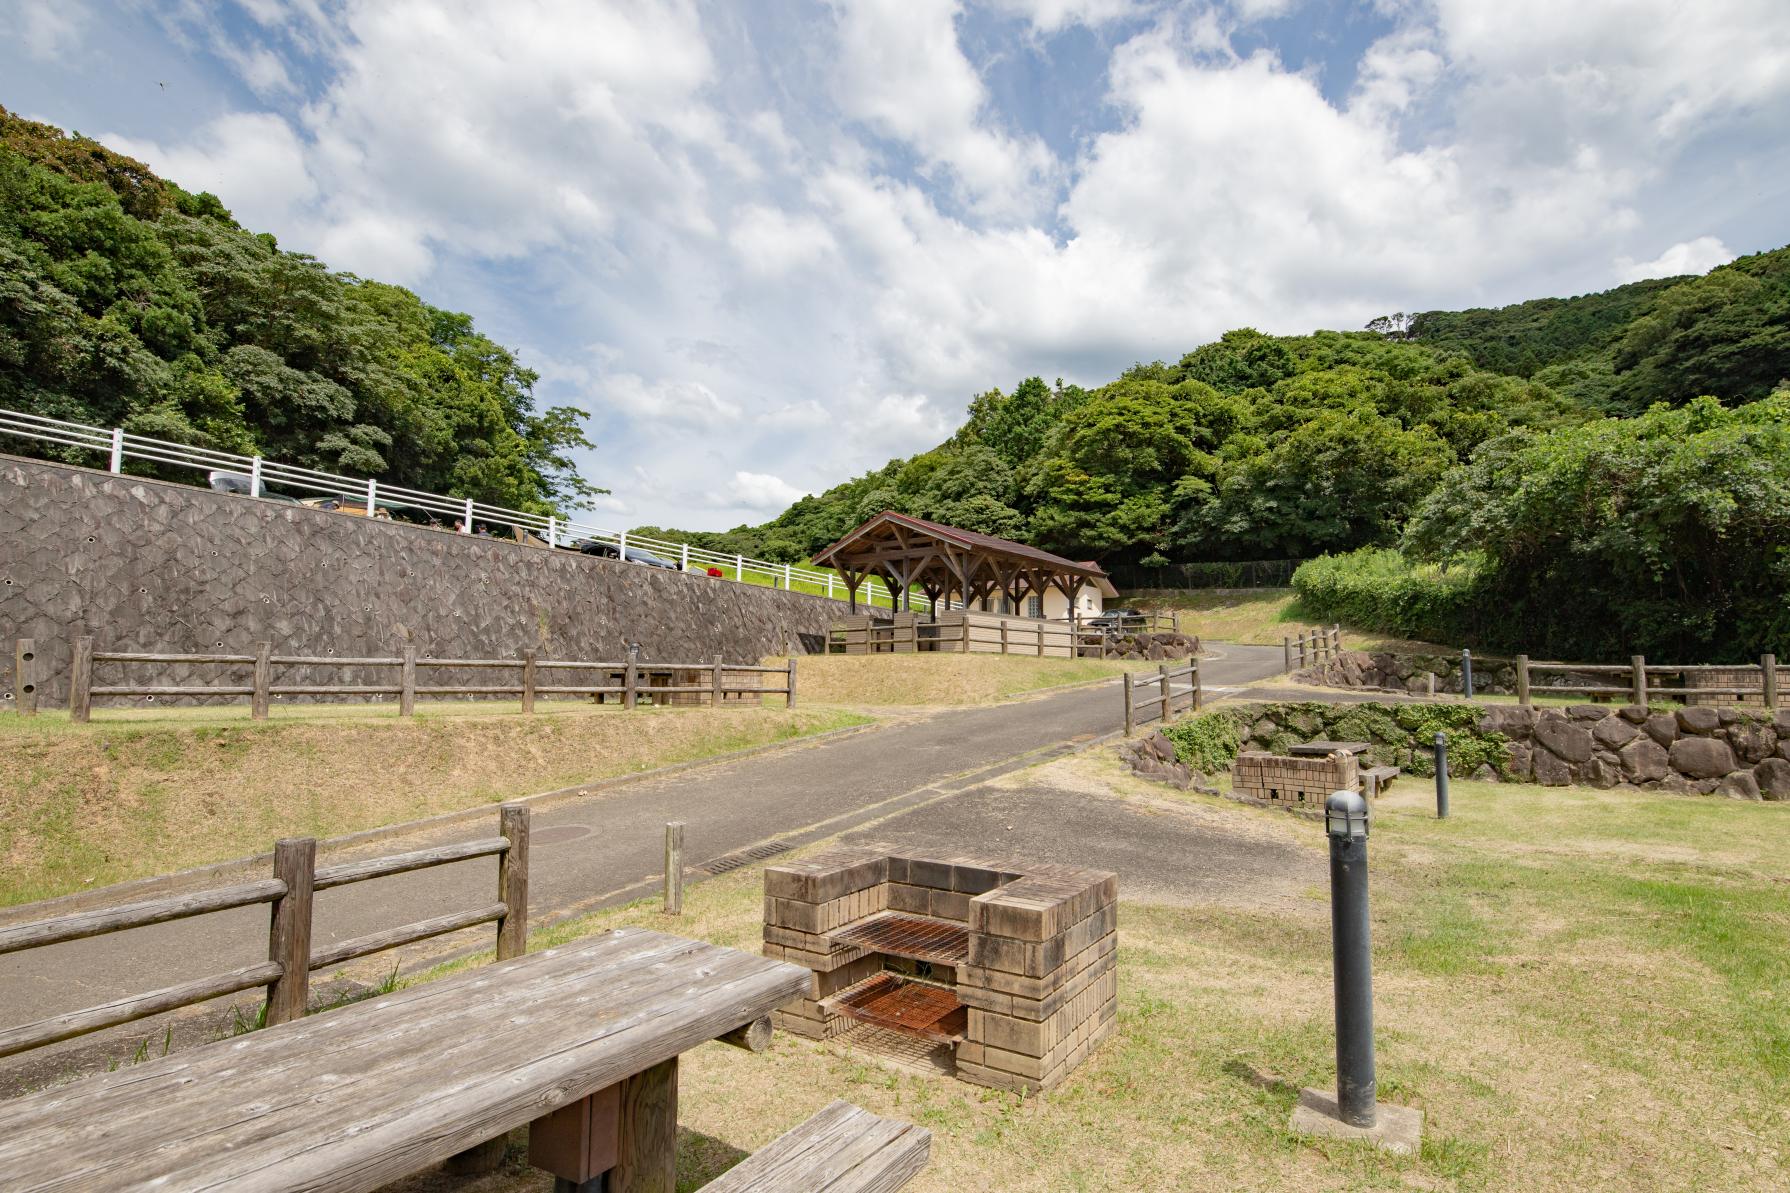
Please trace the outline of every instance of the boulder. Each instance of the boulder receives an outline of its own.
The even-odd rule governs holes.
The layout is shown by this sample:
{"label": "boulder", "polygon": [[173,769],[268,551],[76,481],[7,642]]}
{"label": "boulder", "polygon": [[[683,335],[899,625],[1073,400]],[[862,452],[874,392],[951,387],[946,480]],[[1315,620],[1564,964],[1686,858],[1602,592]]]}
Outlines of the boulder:
{"label": "boulder", "polygon": [[1488,763],[1482,763],[1474,772],[1472,778],[1477,781],[1488,782],[1494,782],[1499,781],[1500,777],[1497,771]]}
{"label": "boulder", "polygon": [[1777,745],[1777,735],[1770,726],[1754,721],[1749,721],[1731,726],[1725,733],[1740,760],[1750,764],[1759,763],[1771,757]]}
{"label": "boulder", "polygon": [[1722,779],[1710,778],[1692,781],[1691,788],[1695,793],[1703,795],[1714,794],[1721,785]]}
{"label": "boulder", "polygon": [[1739,711],[1731,707],[1724,706],[1717,709],[1718,720],[1721,726],[1730,726],[1739,722],[1741,718]]}
{"label": "boulder", "polygon": [[1669,758],[1672,769],[1693,779],[1711,779],[1723,777],[1736,769],[1736,760],[1728,743],[1715,738],[1691,737],[1678,740],[1670,747]]}
{"label": "boulder", "polygon": [[1760,788],[1752,773],[1745,771],[1737,771],[1722,778],[1716,792],[1731,799],[1759,800],[1761,796]]}
{"label": "boulder", "polygon": [[1665,778],[1670,772],[1669,756],[1666,748],[1643,734],[1629,743],[1620,751],[1619,758],[1624,772],[1631,781],[1638,783],[1652,783]]}
{"label": "boulder", "polygon": [[1643,727],[1650,737],[1663,746],[1669,746],[1680,736],[1676,718],[1670,713],[1660,713],[1648,717]]}
{"label": "boulder", "polygon": [[1572,778],[1570,769],[1567,763],[1546,749],[1536,749],[1533,755],[1533,770],[1535,781],[1544,786],[1568,786]]}
{"label": "boulder", "polygon": [[1571,706],[1566,712],[1576,721],[1600,721],[1609,714],[1609,709],[1601,705],[1595,704]]}
{"label": "boulder", "polygon": [[1606,789],[1615,786],[1621,776],[1620,764],[1614,757],[1606,754],[1596,754],[1579,768],[1579,781],[1596,788]]}
{"label": "boulder", "polygon": [[1275,735],[1279,730],[1279,726],[1269,717],[1264,716],[1258,719],[1251,727],[1249,731],[1249,736],[1252,740],[1265,741]]}
{"label": "boulder", "polygon": [[1529,737],[1539,716],[1533,707],[1492,704],[1482,709],[1478,727],[1481,732],[1498,732],[1512,739],[1521,739]]}
{"label": "boulder", "polygon": [[1773,721],[1774,726],[1781,738],[1790,738],[1790,708],[1781,708],[1776,711]]}
{"label": "boulder", "polygon": [[[1593,751],[1593,740],[1589,731],[1559,716],[1543,715],[1536,723],[1534,731],[1535,740],[1548,751],[1569,762],[1582,763],[1591,758]],[[1537,762],[1538,774],[1541,763],[1538,755]]]}
{"label": "boulder", "polygon": [[1633,723],[1621,716],[1607,716],[1592,727],[1592,734],[1597,743],[1613,751],[1619,750],[1640,735],[1640,731]]}
{"label": "boulder", "polygon": [[1718,710],[1709,707],[1697,706],[1688,706],[1677,710],[1676,719],[1681,732],[1693,734],[1711,734],[1722,724]]}
{"label": "boulder", "polygon": [[1519,743],[1512,743],[1507,746],[1508,757],[1507,772],[1514,780],[1525,781],[1532,777],[1532,754],[1530,746]]}
{"label": "boulder", "polygon": [[1654,789],[1679,794],[1694,794],[1697,789],[1691,782],[1682,776],[1674,773],[1670,773],[1653,785]]}
{"label": "boulder", "polygon": [[1771,758],[1759,764],[1751,773],[1763,797],[1769,800],[1790,800],[1790,762],[1780,758]]}
{"label": "boulder", "polygon": [[1637,726],[1643,724],[1649,717],[1650,711],[1646,706],[1636,705],[1629,705],[1619,709],[1619,715]]}

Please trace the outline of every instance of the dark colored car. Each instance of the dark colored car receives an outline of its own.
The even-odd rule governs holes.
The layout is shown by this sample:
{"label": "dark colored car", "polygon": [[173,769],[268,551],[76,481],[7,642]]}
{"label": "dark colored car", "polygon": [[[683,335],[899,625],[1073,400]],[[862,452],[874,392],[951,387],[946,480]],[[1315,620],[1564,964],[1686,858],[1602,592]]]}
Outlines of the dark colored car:
{"label": "dark colored car", "polygon": [[1142,628],[1147,619],[1143,611],[1133,608],[1116,608],[1104,610],[1099,614],[1087,620],[1084,624],[1090,628],[1123,631]]}
{"label": "dark colored car", "polygon": [[[680,565],[666,560],[642,549],[629,546],[626,551],[626,561],[653,567],[674,570],[681,570]],[[613,559],[619,556],[618,544],[594,540],[585,540],[571,546],[581,553],[592,556]]]}

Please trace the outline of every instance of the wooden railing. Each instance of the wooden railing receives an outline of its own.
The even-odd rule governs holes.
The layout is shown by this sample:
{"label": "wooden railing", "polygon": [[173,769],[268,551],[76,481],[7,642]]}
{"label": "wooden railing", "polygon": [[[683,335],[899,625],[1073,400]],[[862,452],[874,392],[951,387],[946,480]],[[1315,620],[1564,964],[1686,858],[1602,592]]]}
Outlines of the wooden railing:
{"label": "wooden railing", "polygon": [[[588,695],[602,702],[612,695],[630,710],[643,698],[679,697],[670,703],[719,704],[729,697],[764,694],[784,694],[786,707],[795,706],[795,658],[779,668],[725,663],[718,657],[708,663],[617,662],[538,659],[534,651],[524,651],[518,659],[422,658],[408,646],[400,657],[357,657],[273,655],[270,643],[257,643],[255,654],[196,654],[95,651],[91,636],[75,640],[70,679],[70,714],[76,722],[88,722],[95,698],[126,697],[249,698],[252,719],[265,719],[275,696],[398,697],[400,716],[413,715],[417,696],[519,696],[523,713],[533,713],[537,695]],[[94,669],[98,664],[252,668],[250,683],[182,684],[93,684]],[[397,682],[380,684],[274,683],[275,667],[397,669]],[[417,684],[418,671],[427,669],[504,671],[516,673],[512,681],[487,684]],[[541,683],[543,672],[599,672],[607,683]],[[729,673],[751,675],[776,674],[786,676],[781,686],[730,686]],[[19,655],[30,642],[21,639]]]}
{"label": "wooden railing", "polygon": [[[1765,709],[1778,708],[1779,670],[1775,654],[1764,654],[1757,665],[1670,665],[1648,664],[1642,655],[1632,656],[1629,665],[1605,665],[1531,661],[1526,654],[1515,656],[1516,694],[1520,705],[1532,704],[1531,685],[1535,673],[1563,673],[1573,677],[1608,675],[1625,677],[1626,683],[1615,684],[1542,685],[1540,689],[1543,693],[1625,697],[1632,705],[1645,706],[1654,696],[1681,696],[1689,700],[1699,697],[1758,697]],[[1754,682],[1742,684],[1692,684],[1694,675],[1720,676],[1724,674],[1758,678]],[[1656,684],[1654,676],[1679,676],[1679,685]]]}
{"label": "wooden railing", "polygon": [[[1153,720],[1167,721],[1173,715],[1180,700],[1185,697],[1188,701],[1185,711],[1199,711],[1203,701],[1199,662],[1197,658],[1177,667],[1161,664],[1157,673],[1138,676],[1128,674],[1122,678],[1124,697],[1124,733],[1129,737],[1138,724]],[[1186,683],[1186,687],[1175,687],[1181,681]],[[1155,710],[1146,716],[1147,710]]]}
{"label": "wooden railing", "polygon": [[1342,652],[1342,642],[1339,623],[1331,626],[1300,633],[1295,637],[1283,637],[1284,669],[1289,672],[1303,668],[1314,662],[1327,661]]}
{"label": "wooden railing", "polygon": [[[496,958],[503,961],[526,951],[529,815],[523,804],[501,805],[498,837],[317,868],[315,838],[285,839],[275,843],[272,878],[0,927],[0,955],[248,906],[270,904],[269,949],[266,961],[0,1031],[0,1058],[260,986],[266,987],[264,1023],[272,1025],[306,1014],[310,973],[368,955],[481,924],[496,922]],[[489,855],[498,856],[497,899],[491,903],[351,939],[317,951],[312,948],[313,895],[317,891]]]}

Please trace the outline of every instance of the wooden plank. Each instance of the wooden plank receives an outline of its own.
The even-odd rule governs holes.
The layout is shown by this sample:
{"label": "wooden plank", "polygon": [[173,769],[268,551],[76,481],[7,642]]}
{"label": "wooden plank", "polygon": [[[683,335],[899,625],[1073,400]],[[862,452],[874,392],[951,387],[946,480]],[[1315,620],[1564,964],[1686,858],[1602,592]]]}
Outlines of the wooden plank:
{"label": "wooden plank", "polygon": [[676,1128],[678,1081],[678,1062],[675,1056],[624,1079],[621,1086],[618,1128],[616,1166],[608,1173],[607,1193],[676,1193]]}
{"label": "wooden plank", "polygon": [[[405,661],[402,657],[351,657],[329,656],[273,656],[270,661],[276,665],[310,666],[371,667],[402,667]],[[409,653],[414,654],[414,647]]]}
{"label": "wooden plank", "polygon": [[835,1101],[703,1187],[702,1193],[878,1193],[900,1189],[923,1169],[929,1158],[931,1133],[923,1128],[875,1116],[845,1101]]}
{"label": "wooden plank", "polygon": [[523,955],[526,951],[528,896],[529,840],[529,810],[525,804],[509,803],[500,806],[500,830],[510,845],[500,857],[498,877],[498,899],[507,909],[499,922],[495,955],[500,961]]}
{"label": "wooden plank", "polygon": [[96,936],[131,928],[272,901],[286,894],[286,885],[278,879],[267,879],[70,914],[50,919],[0,927],[0,954]]}
{"label": "wooden plank", "polygon": [[482,924],[504,919],[508,907],[500,902],[466,911],[448,914],[349,939],[313,953],[309,959],[308,968],[312,970],[328,968],[364,956]]}
{"label": "wooden plank", "polygon": [[191,664],[253,664],[256,660],[256,655],[146,653],[142,652],[94,652],[91,659],[96,662]]}
{"label": "wooden plank", "polygon": [[[403,686],[383,685],[312,685],[299,684],[295,685],[274,685],[268,690],[275,695],[398,695],[400,699],[400,715],[408,715],[403,713],[403,698],[405,694]],[[229,689],[215,689],[204,689],[215,694]],[[410,694],[413,708],[415,688]]]}
{"label": "wooden plank", "polygon": [[89,636],[80,636],[75,639],[71,661],[69,702],[71,720],[78,723],[89,722],[91,709],[91,688],[93,657],[93,639]]}
{"label": "wooden plank", "polygon": [[677,916],[682,914],[684,868],[683,863],[683,848],[684,824],[680,822],[670,822],[665,825],[664,856],[664,879],[663,912],[668,915]]}
{"label": "wooden plank", "polygon": [[[624,929],[551,950],[465,972],[332,1012],[0,1104],[0,1169],[13,1189],[120,1187],[152,1181],[180,1189],[367,1190],[454,1154],[734,1029],[801,995],[811,980],[806,969],[640,929]],[[106,1123],[104,1147],[95,1145],[93,1122]]]}
{"label": "wooden plank", "polygon": [[[265,986],[281,976],[281,966],[274,962],[263,962],[224,973],[179,984],[5,1030],[0,1032],[0,1057],[7,1056],[259,986]],[[9,1172],[9,1166],[0,1155],[0,1176]]]}
{"label": "wooden plank", "polygon": [[37,657],[34,639],[22,638],[15,641],[14,676],[15,711],[22,716],[34,716],[37,711],[38,678]]}
{"label": "wooden plank", "polygon": [[109,685],[105,686],[89,686],[84,694],[88,697],[115,696],[253,696],[255,689],[251,686],[232,686],[222,687],[194,685]]}
{"label": "wooden plank", "polygon": [[285,886],[285,893],[271,905],[268,961],[281,966],[280,976],[267,987],[265,1021],[269,1026],[301,1018],[307,1011],[312,931],[316,840],[312,838],[278,840],[274,848],[274,878]]}
{"label": "wooden plank", "polygon": [[266,720],[269,714],[271,675],[271,642],[257,642],[256,647],[251,698],[251,717],[255,720]]}
{"label": "wooden plank", "polygon": [[499,853],[509,848],[509,841],[502,836],[322,867],[316,871],[313,884],[315,890],[323,890],[372,879]]}

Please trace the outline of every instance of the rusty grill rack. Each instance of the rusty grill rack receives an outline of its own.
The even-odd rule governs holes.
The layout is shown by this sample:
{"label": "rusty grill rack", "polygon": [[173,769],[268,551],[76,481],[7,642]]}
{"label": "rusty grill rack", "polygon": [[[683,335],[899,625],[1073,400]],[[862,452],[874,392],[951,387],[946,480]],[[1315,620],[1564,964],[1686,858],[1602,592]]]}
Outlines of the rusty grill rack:
{"label": "rusty grill rack", "polygon": [[834,942],[890,956],[941,964],[962,965],[968,961],[968,930],[965,925],[945,920],[897,912],[885,912],[829,934]]}
{"label": "rusty grill rack", "polygon": [[963,1039],[967,1030],[967,1011],[950,989],[902,978],[894,973],[882,972],[854,985],[823,1001],[822,1007],[866,1024],[937,1042],[957,1042]]}

